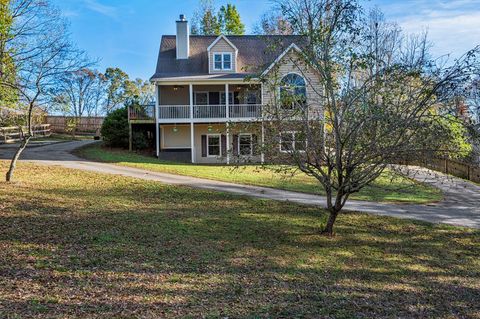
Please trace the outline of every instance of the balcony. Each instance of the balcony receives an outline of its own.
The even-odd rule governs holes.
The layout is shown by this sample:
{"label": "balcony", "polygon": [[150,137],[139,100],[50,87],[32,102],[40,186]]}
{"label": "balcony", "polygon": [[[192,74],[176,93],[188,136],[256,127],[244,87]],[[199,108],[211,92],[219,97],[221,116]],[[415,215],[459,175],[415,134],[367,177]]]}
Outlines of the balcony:
{"label": "balcony", "polygon": [[[220,121],[224,122],[231,121],[248,121],[260,119],[262,115],[262,105],[258,104],[233,104],[228,106],[228,113],[227,110],[227,105],[193,105],[193,122],[197,122]],[[159,122],[168,123],[190,122],[190,105],[161,105],[159,108]]]}
{"label": "balcony", "polygon": [[129,122],[136,123],[154,123],[155,121],[155,104],[147,104],[149,105],[135,106],[129,106],[128,111],[128,118]]}

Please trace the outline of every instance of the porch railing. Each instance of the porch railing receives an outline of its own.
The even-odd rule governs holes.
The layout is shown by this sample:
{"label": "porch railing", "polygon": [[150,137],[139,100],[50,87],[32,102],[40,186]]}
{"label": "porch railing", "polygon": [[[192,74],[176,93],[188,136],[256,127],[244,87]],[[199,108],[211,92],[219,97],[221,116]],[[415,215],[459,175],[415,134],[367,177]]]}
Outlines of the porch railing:
{"label": "porch railing", "polygon": [[189,105],[176,105],[174,106],[160,106],[159,109],[159,118],[162,119],[188,119],[190,116],[190,109]]}
{"label": "porch railing", "polygon": [[[193,105],[193,119],[227,119],[227,105]],[[231,104],[228,109],[228,118],[259,118],[262,114],[262,105],[258,104]],[[186,119],[190,118],[190,105],[161,105],[159,108],[159,119]]]}
{"label": "porch railing", "polygon": [[194,118],[198,119],[199,118],[226,118],[226,105],[195,105],[193,106]]}
{"label": "porch railing", "polygon": [[258,104],[231,104],[233,105],[229,105],[229,117],[232,118],[258,118],[262,116],[262,105]]}
{"label": "porch railing", "polygon": [[148,105],[136,106],[130,106],[128,109],[128,116],[129,120],[154,120],[155,118],[155,104],[146,104]]}

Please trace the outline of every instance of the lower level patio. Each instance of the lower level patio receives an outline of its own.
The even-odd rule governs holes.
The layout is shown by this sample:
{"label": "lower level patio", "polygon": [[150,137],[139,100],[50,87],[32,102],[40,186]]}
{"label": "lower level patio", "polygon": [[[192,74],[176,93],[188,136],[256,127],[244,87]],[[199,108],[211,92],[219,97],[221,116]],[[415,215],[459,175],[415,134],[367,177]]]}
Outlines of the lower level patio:
{"label": "lower level patio", "polygon": [[258,163],[263,161],[263,156],[259,151],[258,145],[261,141],[262,132],[260,123],[211,123],[195,124],[160,124],[157,157],[167,160],[174,160],[184,162],[218,164],[228,164],[236,162],[245,162]]}

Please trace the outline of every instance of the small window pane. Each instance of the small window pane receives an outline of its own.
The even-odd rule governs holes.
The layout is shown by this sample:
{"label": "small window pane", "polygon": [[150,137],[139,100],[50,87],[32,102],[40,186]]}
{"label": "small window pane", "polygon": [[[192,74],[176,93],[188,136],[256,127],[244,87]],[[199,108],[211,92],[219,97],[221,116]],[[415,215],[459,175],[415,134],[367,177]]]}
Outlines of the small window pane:
{"label": "small window pane", "polygon": [[231,55],[229,54],[224,54],[223,57],[223,68],[227,70],[230,69],[231,69]]}
{"label": "small window pane", "polygon": [[[220,104],[222,104],[222,105],[226,104],[225,96],[225,92],[221,92],[220,99]],[[229,92],[229,104],[232,105],[234,104],[234,99],[233,92]]]}
{"label": "small window pane", "polygon": [[281,136],[281,150],[284,151],[293,151],[293,146],[294,138],[293,133],[282,133]]}
{"label": "small window pane", "polygon": [[297,132],[296,134],[295,132],[295,150],[298,151],[305,151],[306,149],[306,138],[305,134]]}
{"label": "small window pane", "polygon": [[220,156],[220,137],[218,136],[208,136],[208,156]]}
{"label": "small window pane", "polygon": [[222,55],[220,54],[214,54],[214,69],[221,70],[222,68]]}

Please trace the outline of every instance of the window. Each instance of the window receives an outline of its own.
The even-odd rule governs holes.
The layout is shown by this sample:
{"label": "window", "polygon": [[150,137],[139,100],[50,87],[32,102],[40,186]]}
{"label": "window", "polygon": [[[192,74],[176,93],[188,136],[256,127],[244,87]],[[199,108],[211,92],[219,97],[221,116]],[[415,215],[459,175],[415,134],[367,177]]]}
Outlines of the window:
{"label": "window", "polygon": [[194,97],[194,104],[197,105],[208,105],[209,103],[209,96],[208,92],[195,92]]}
{"label": "window", "polygon": [[223,54],[223,69],[226,70],[231,70],[232,67],[231,66],[232,63],[231,58],[232,60],[232,55],[230,54]]}
{"label": "window", "polygon": [[207,135],[207,156],[211,157],[216,156],[221,156],[221,135],[219,134],[215,134],[211,135]]}
{"label": "window", "polygon": [[214,70],[232,70],[232,53],[214,53]]}
{"label": "window", "polygon": [[289,73],[281,79],[280,88],[280,100],[284,109],[293,109],[299,106],[306,106],[306,86],[304,78],[299,75],[295,73]]}
{"label": "window", "polygon": [[257,104],[258,96],[258,92],[256,91],[250,91],[250,90],[245,92],[245,104]]}
{"label": "window", "polygon": [[284,132],[280,134],[280,151],[285,152],[289,152],[294,150],[294,132]]}
{"label": "window", "polygon": [[[220,92],[220,103],[221,105],[225,105],[226,103],[225,96],[225,92]],[[229,92],[229,105],[233,105],[234,103],[234,96],[233,92]]]}
{"label": "window", "polygon": [[290,152],[294,151],[303,152],[306,150],[306,139],[303,133],[294,131],[290,131],[292,132],[282,132],[280,135],[280,151],[283,152]]}
{"label": "window", "polygon": [[238,145],[239,155],[248,156],[254,155],[253,154],[253,141],[252,134],[239,134],[238,141]]}

